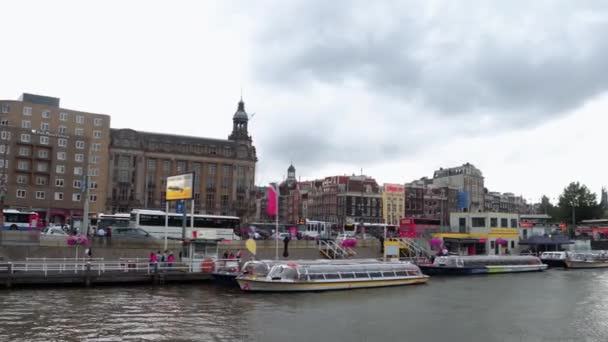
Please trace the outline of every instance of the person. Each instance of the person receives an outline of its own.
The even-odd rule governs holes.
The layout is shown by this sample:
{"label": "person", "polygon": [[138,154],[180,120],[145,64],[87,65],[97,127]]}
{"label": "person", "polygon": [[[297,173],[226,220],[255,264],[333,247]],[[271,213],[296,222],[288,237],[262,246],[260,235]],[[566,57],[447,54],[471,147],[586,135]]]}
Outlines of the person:
{"label": "person", "polygon": [[157,256],[157,254],[153,252],[151,252],[149,260],[151,266],[152,266],[158,261]]}
{"label": "person", "polygon": [[105,230],[101,227],[97,229],[97,236],[101,237],[105,237],[106,235],[106,234]]}
{"label": "person", "polygon": [[156,261],[159,262],[160,262],[162,257],[161,252],[159,249],[156,254]]}
{"label": "person", "polygon": [[239,259],[239,261],[242,257],[242,253],[240,249],[237,251],[236,258],[237,259]]}
{"label": "person", "polygon": [[169,254],[167,258],[168,266],[170,268],[171,268],[173,264],[175,259],[172,252],[169,252]]}
{"label": "person", "polygon": [[442,254],[443,256],[447,256],[448,255],[448,251],[447,248],[444,247],[442,250]]}
{"label": "person", "polygon": [[231,251],[228,257],[228,259],[234,259],[235,257],[234,253],[232,252]]}
{"label": "person", "polygon": [[228,259],[228,251],[225,251],[223,255],[223,259]]}
{"label": "person", "polygon": [[167,261],[167,250],[166,250],[162,253],[160,261],[163,263]]}

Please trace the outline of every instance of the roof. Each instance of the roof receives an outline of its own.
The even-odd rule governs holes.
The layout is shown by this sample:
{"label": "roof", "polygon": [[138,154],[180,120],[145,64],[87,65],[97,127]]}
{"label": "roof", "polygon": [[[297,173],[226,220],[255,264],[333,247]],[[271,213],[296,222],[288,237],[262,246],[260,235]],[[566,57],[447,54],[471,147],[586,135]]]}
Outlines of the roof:
{"label": "roof", "polygon": [[248,116],[245,110],[244,103],[242,99],[241,99],[238,104],[237,110],[234,115],[233,119],[235,119],[248,120]]}

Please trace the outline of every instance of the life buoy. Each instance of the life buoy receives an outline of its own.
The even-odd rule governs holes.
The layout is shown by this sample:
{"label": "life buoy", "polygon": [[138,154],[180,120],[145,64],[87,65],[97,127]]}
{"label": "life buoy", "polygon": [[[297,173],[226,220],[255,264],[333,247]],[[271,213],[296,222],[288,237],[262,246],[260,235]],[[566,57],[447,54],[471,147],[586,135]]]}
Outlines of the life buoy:
{"label": "life buoy", "polygon": [[215,262],[210,258],[205,258],[201,263],[201,272],[206,273],[212,273],[215,269]]}

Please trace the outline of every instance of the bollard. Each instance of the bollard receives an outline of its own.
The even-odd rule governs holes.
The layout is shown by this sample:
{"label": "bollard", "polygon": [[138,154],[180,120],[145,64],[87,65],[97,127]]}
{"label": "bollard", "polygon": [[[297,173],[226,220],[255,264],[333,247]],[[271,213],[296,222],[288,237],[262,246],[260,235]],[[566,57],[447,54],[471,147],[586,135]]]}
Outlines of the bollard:
{"label": "bollard", "polygon": [[85,285],[86,287],[90,287],[91,283],[91,275],[90,277],[91,269],[91,263],[89,262],[87,262],[85,266]]}

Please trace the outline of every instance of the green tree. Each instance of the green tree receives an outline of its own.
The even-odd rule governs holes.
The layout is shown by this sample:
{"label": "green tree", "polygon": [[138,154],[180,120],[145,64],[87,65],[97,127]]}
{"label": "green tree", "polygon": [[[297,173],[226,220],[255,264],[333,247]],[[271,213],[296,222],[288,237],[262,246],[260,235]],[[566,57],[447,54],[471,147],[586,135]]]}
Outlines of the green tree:
{"label": "green tree", "polygon": [[597,218],[601,215],[601,209],[597,202],[597,198],[596,194],[591,192],[585,185],[582,185],[578,182],[571,182],[564,190],[560,196],[558,205],[559,209],[559,217],[563,220],[572,222],[573,211],[575,222],[579,222],[582,220]]}
{"label": "green tree", "polygon": [[550,198],[545,195],[543,195],[539,206],[539,214],[546,214],[550,216],[555,221],[559,221],[561,218],[560,212],[558,207],[551,203]]}

